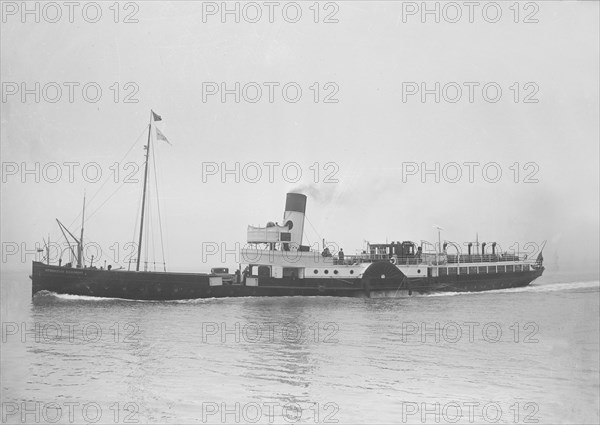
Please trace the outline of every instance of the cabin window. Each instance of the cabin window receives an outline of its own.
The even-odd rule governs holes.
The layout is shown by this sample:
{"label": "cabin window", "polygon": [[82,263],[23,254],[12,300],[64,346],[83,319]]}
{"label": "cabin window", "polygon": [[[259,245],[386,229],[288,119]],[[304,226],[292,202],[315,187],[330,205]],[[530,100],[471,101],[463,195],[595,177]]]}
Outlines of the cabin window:
{"label": "cabin window", "polygon": [[478,267],[478,273],[483,274],[481,273],[485,274],[487,271],[485,266],[482,266]]}
{"label": "cabin window", "polygon": [[318,270],[316,268],[314,271],[314,274],[318,274]]}
{"label": "cabin window", "polygon": [[338,270],[334,270],[334,274],[338,275],[337,274],[339,273]]}
{"label": "cabin window", "polygon": [[467,272],[468,268],[466,267],[460,267],[459,270],[459,274],[467,274]]}
{"label": "cabin window", "polygon": [[351,275],[354,274],[354,270],[350,270],[350,273]]}
{"label": "cabin window", "polygon": [[330,271],[326,269],[324,272],[326,274],[330,273],[328,272]]}
{"label": "cabin window", "polygon": [[229,273],[229,269],[227,268],[213,268],[212,270],[211,268],[211,273],[214,274],[227,274]]}
{"label": "cabin window", "polygon": [[252,266],[251,269],[251,275],[254,276],[258,276],[258,271],[259,267],[257,266]]}

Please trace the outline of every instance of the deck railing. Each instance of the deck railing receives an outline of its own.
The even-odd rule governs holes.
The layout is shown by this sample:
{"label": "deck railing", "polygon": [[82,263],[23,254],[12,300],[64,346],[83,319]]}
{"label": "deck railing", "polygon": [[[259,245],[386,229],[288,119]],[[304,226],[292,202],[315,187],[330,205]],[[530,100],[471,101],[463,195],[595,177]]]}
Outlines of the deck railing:
{"label": "deck railing", "polygon": [[337,257],[333,257],[334,265],[350,265],[368,262],[389,261],[397,265],[416,265],[420,264],[433,265],[439,265],[456,264],[489,263],[518,262],[534,264],[537,260],[533,257],[530,257],[526,254],[518,253],[459,255],[452,255],[432,253],[423,253],[418,256],[413,256],[405,257],[386,254],[370,254],[346,255],[342,260]]}
{"label": "deck railing", "polygon": [[523,261],[527,260],[527,255],[518,253],[512,254],[504,253],[506,254],[485,254],[463,255],[447,255],[447,261],[449,264],[458,263],[471,263],[504,262],[514,262]]}

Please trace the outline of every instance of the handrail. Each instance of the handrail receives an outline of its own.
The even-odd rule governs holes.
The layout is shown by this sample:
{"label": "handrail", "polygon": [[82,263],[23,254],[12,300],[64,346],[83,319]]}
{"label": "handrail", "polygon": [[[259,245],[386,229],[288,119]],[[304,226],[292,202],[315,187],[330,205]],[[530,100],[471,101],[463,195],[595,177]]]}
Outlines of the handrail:
{"label": "handrail", "polygon": [[507,263],[511,262],[530,263],[534,263],[538,260],[534,258],[528,258],[527,254],[518,253],[512,254],[505,253],[501,254],[483,254],[461,255],[452,255],[432,253],[422,253],[421,255],[409,256],[398,256],[386,254],[371,254],[366,253],[355,255],[345,255],[342,261],[337,257],[333,256],[334,265],[349,265],[369,262],[382,261],[389,261],[394,264],[399,265],[414,265],[423,264],[435,266],[438,265],[455,265],[479,263]]}
{"label": "handrail", "polygon": [[528,258],[528,254],[518,253],[511,254],[505,253],[501,254],[493,254],[451,255],[447,255],[447,263],[452,264],[468,263],[501,262],[535,262],[536,258]]}

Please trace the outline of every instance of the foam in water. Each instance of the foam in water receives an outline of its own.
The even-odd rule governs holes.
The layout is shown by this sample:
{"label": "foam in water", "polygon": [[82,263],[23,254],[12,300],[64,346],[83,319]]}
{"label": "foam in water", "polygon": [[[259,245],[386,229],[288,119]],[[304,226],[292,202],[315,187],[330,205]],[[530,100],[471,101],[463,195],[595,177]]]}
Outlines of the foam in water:
{"label": "foam in water", "polygon": [[[524,287],[472,292],[442,292],[422,295],[416,294],[409,297],[436,297],[466,295],[482,295],[488,293],[538,292],[548,292],[595,288],[600,289],[600,281],[588,281],[565,283],[553,283],[538,285],[529,285]],[[100,297],[65,294],[60,294],[48,291],[41,291],[33,297],[37,301],[47,299],[55,299],[67,301],[99,301],[97,302],[115,301],[153,303],[168,303],[189,304],[209,302],[217,298],[174,300],[156,301],[158,300],[137,300],[118,298]],[[379,294],[373,293],[371,298],[394,298],[403,297],[403,295],[396,293]]]}
{"label": "foam in water", "polygon": [[43,300],[50,300],[54,299],[64,301],[94,301],[98,302],[115,301],[142,303],[201,303],[214,299],[216,298],[196,299],[174,300],[140,300],[120,298],[110,297],[101,297],[66,294],[61,294],[50,291],[42,290],[34,295],[34,300],[38,301]]}
{"label": "foam in water", "polygon": [[553,283],[538,285],[534,285],[534,284],[523,287],[473,292],[448,292],[427,294],[428,297],[441,296],[470,295],[480,295],[488,293],[502,293],[525,292],[550,292],[566,290],[570,290],[594,288],[600,288],[600,281],[584,281],[582,282],[560,283]]}

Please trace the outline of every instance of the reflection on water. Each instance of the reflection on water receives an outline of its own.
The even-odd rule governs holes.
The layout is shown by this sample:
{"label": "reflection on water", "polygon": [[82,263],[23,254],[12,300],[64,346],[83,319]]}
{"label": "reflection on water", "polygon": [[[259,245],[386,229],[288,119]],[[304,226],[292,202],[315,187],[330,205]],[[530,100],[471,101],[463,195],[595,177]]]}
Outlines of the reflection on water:
{"label": "reflection on water", "polygon": [[[598,422],[598,281],[541,283],[528,288],[475,294],[450,294],[397,299],[356,299],[305,297],[217,299],[170,302],[145,302],[43,294],[31,301],[29,290],[18,279],[2,281],[2,387],[3,401],[19,407],[23,401],[48,403],[81,403],[74,411],[76,422],[86,422],[82,405],[96,403],[103,413],[99,423],[124,423],[126,417],[144,422],[197,423],[247,422],[257,416],[248,406],[261,406],[260,422],[286,423],[281,406],[301,407],[300,423],[363,422],[422,422],[420,408],[453,403],[495,403],[503,409],[498,423],[514,423],[515,408],[521,422],[528,413],[542,422]],[[475,423],[488,421],[481,409],[475,409]],[[5,418],[8,423],[20,423],[19,411]],[[466,409],[459,423],[470,423]],[[435,423],[435,414],[428,415],[425,422]],[[58,423],[70,423],[65,413]],[[272,405],[275,418],[268,417]]]}

